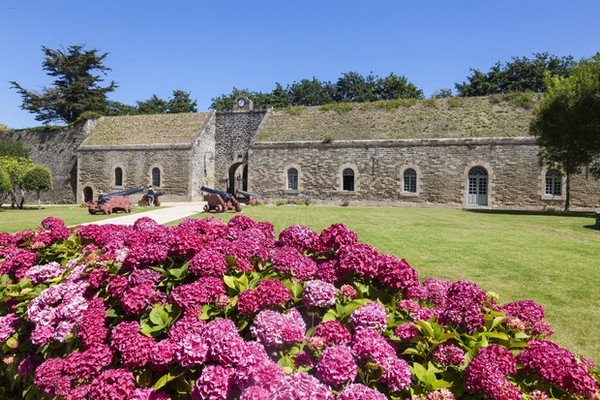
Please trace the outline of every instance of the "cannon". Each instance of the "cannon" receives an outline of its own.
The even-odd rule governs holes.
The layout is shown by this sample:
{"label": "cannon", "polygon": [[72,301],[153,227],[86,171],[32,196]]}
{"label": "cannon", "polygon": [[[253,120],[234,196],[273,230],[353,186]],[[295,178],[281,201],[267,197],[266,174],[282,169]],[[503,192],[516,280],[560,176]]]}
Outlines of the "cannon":
{"label": "cannon", "polygon": [[[153,205],[156,206],[160,206],[161,204],[159,197],[160,196],[164,195],[166,193],[163,191],[157,191],[159,192],[155,192],[154,197]],[[148,203],[148,199],[147,194],[144,194],[142,198],[138,201],[138,205],[144,207],[149,205]]]}
{"label": "cannon", "polygon": [[132,194],[138,193],[144,190],[143,186],[134,188],[108,194],[102,194],[98,197],[98,201],[87,202],[89,214],[103,213],[106,214],[111,214],[114,212],[121,211],[129,213],[131,212],[131,204],[128,196]]}
{"label": "cannon", "polygon": [[204,207],[204,211],[207,212],[214,210],[219,213],[230,210],[234,210],[237,212],[241,211],[242,208],[240,203],[236,200],[234,196],[226,192],[202,186],[201,190],[209,194],[204,195],[204,199],[207,203]]}
{"label": "cannon", "polygon": [[237,188],[236,193],[242,196],[244,196],[243,200],[246,204],[250,204],[261,200],[265,197],[264,196],[260,194],[239,189],[238,190]]}

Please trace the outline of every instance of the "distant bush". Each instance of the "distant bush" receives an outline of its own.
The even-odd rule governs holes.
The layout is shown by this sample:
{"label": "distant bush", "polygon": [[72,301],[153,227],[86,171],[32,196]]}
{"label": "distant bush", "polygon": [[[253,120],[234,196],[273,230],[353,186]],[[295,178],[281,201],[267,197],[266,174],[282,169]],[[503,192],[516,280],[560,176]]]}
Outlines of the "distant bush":
{"label": "distant bush", "polygon": [[452,109],[455,108],[463,107],[465,103],[464,100],[464,98],[460,97],[456,96],[458,97],[451,97],[447,99],[448,108]]}
{"label": "distant bush", "polygon": [[353,110],[355,106],[351,103],[345,102],[342,103],[332,103],[323,105],[319,108],[323,111],[334,111],[340,114],[343,114]]}

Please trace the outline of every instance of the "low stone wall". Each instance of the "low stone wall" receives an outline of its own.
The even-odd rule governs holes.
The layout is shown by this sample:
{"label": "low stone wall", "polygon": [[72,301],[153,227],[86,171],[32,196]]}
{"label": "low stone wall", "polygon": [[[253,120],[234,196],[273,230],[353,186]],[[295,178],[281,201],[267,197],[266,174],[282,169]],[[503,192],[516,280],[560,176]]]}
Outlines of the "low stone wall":
{"label": "low stone wall", "polygon": [[[309,199],[319,203],[351,205],[430,206],[469,207],[467,194],[469,170],[477,165],[487,169],[489,182],[486,208],[515,209],[561,209],[564,205],[564,196],[553,197],[544,195],[546,170],[539,166],[537,156],[538,148],[532,137],[514,138],[369,140],[322,142],[259,142],[252,145],[249,152],[249,190],[263,194],[273,199]],[[580,175],[572,179],[571,204],[573,209],[594,209],[600,205],[600,186],[597,182]],[[417,193],[408,193],[403,190],[403,174],[408,167],[417,172]],[[355,175],[355,191],[342,191],[342,173],[345,168],[351,168]],[[287,190],[287,171],[290,167],[298,170],[298,190]]]}
{"label": "low stone wall", "polygon": [[[53,182],[53,190],[41,192],[41,201],[46,204],[71,204],[75,202],[77,181],[77,159],[76,150],[86,136],[87,128],[84,124],[63,127],[43,127],[8,131],[5,137],[18,141],[31,150],[29,154],[32,161],[37,164],[42,164],[50,169]],[[33,194],[26,197],[27,204],[33,203],[35,198]]]}

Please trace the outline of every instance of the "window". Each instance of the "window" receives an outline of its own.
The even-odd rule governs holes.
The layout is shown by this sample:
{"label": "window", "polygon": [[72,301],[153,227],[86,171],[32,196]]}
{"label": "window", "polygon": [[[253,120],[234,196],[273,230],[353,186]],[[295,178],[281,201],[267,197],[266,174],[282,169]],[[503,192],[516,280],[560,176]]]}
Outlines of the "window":
{"label": "window", "polygon": [[117,186],[123,186],[123,172],[121,168],[119,167],[118,166],[115,170],[115,176],[114,185]]}
{"label": "window", "polygon": [[298,190],[298,172],[296,168],[290,168],[287,172],[287,189],[290,190]]}
{"label": "window", "polygon": [[345,168],[342,175],[343,181],[343,190],[346,191],[354,191],[354,171],[350,168]]}
{"label": "window", "polygon": [[155,167],[155,168],[152,169],[152,186],[160,187],[161,185],[161,173],[160,169]]}
{"label": "window", "polygon": [[551,170],[546,173],[545,184],[545,195],[560,196],[562,195],[562,178],[559,172],[555,170]]}
{"label": "window", "polygon": [[415,170],[413,169],[407,169],[404,171],[403,178],[404,179],[403,188],[404,192],[416,193],[417,189],[417,174]]}

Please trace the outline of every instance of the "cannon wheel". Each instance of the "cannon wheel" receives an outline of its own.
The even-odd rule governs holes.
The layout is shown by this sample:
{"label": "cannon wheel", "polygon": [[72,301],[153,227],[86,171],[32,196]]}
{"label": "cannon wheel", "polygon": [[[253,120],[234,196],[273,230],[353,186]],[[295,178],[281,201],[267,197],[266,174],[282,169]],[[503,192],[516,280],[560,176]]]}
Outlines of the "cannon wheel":
{"label": "cannon wheel", "polygon": [[209,212],[210,210],[210,206],[207,204],[205,204],[203,208],[204,212]]}
{"label": "cannon wheel", "polygon": [[216,205],[215,209],[217,213],[222,213],[224,212],[224,208],[221,204],[217,204],[219,205]]}
{"label": "cannon wheel", "polygon": [[156,206],[160,206],[161,204],[160,199],[157,197],[155,197],[154,201],[154,205]]}
{"label": "cannon wheel", "polygon": [[236,212],[240,212],[242,209],[242,208],[241,204],[237,203],[239,204],[236,204],[235,209]]}
{"label": "cannon wheel", "polygon": [[130,206],[127,206],[125,210],[126,212],[127,213],[131,213],[132,210]]}

